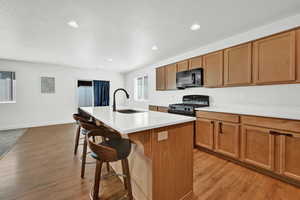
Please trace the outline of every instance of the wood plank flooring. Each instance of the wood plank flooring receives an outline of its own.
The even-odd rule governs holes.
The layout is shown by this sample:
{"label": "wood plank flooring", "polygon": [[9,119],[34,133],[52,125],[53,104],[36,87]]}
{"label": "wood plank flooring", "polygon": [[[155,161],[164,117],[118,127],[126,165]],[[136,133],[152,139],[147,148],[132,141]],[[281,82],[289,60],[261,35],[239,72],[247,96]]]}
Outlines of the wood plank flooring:
{"label": "wood plank flooring", "polygon": [[[94,175],[94,164],[86,166],[86,178],[82,180],[80,177],[80,156],[73,156],[73,147],[75,128],[74,124],[61,125],[35,128],[29,129],[8,154],[0,160],[0,200],[41,200],[67,200],[72,199],[87,200]],[[293,200],[300,199],[300,189],[282,182],[237,165],[201,151],[195,149],[194,154],[194,200]],[[125,193],[122,182],[116,177],[112,177],[103,181],[101,185],[101,198],[104,200],[111,200],[120,199]],[[104,173],[107,173],[103,167]]]}

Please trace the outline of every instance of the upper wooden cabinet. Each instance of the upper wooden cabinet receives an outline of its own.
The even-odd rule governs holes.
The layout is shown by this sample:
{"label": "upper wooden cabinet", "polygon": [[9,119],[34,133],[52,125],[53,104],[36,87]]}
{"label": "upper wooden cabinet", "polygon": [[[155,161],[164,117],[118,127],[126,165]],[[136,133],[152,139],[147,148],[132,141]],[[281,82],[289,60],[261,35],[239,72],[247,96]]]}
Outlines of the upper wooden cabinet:
{"label": "upper wooden cabinet", "polygon": [[270,134],[270,129],[262,128],[251,126],[243,126],[242,130],[241,141],[241,157],[242,161],[255,165],[259,167],[267,169],[273,171],[274,169],[275,161],[274,163],[275,155],[275,136]]}
{"label": "upper wooden cabinet", "polygon": [[176,89],[176,78],[177,68],[176,64],[170,64],[165,67],[165,71],[166,89],[168,90],[172,90]]}
{"label": "upper wooden cabinet", "polygon": [[222,87],[223,83],[223,51],[219,51],[217,52],[216,52],[203,56],[204,76],[204,86],[207,87]]}
{"label": "upper wooden cabinet", "polygon": [[257,84],[284,83],[283,82],[295,81],[295,76],[296,72],[295,65],[295,31],[288,31],[290,32],[283,33],[263,39],[254,42],[254,58],[253,62],[254,66],[254,82]]}
{"label": "upper wooden cabinet", "polygon": [[297,82],[300,82],[300,30],[299,28],[296,32],[296,57],[297,73]]}
{"label": "upper wooden cabinet", "polygon": [[207,148],[212,150],[214,148],[213,143],[214,145],[214,121],[212,120],[204,119],[200,119],[198,118],[196,122],[196,126],[195,143],[196,145]]}
{"label": "upper wooden cabinet", "polygon": [[189,69],[189,64],[188,60],[187,60],[177,63],[177,70],[178,72],[183,71],[185,71]]}
{"label": "upper wooden cabinet", "polygon": [[223,122],[219,121],[217,123],[216,121],[215,138],[215,151],[231,157],[238,158],[239,156],[239,136],[240,132],[239,128],[239,124]]}
{"label": "upper wooden cabinet", "polygon": [[165,67],[158,67],[160,68],[156,68],[156,90],[164,90],[166,89],[165,78]]}
{"label": "upper wooden cabinet", "polygon": [[251,84],[252,78],[252,44],[250,43],[246,43],[248,44],[245,44],[230,48],[225,50],[224,53],[224,85],[226,86],[241,85],[247,85]]}
{"label": "upper wooden cabinet", "polygon": [[200,57],[195,57],[190,59],[189,62],[189,69],[195,69],[202,68],[203,66],[202,59],[203,61],[202,56],[198,56]]}

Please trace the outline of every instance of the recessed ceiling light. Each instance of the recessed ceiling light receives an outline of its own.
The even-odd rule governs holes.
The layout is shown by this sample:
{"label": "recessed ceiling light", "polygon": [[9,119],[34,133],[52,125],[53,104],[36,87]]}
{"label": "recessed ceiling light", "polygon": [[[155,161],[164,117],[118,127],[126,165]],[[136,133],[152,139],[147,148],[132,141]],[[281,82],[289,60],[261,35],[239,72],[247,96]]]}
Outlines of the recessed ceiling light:
{"label": "recessed ceiling light", "polygon": [[152,45],[152,50],[158,50],[158,48],[155,44],[153,47]]}
{"label": "recessed ceiling light", "polygon": [[70,27],[74,28],[78,28],[79,26],[77,22],[72,20],[73,21],[69,21],[68,24]]}
{"label": "recessed ceiling light", "polygon": [[198,30],[200,29],[200,25],[198,24],[194,24],[189,28],[193,31]]}
{"label": "recessed ceiling light", "polygon": [[114,60],[110,58],[108,59],[107,60],[107,61],[112,62]]}

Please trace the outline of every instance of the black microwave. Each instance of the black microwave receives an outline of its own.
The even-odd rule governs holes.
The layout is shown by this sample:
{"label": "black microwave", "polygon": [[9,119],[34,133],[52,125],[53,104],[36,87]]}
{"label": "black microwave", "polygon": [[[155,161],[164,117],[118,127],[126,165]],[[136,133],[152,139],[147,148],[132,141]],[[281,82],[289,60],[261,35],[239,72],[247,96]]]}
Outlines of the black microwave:
{"label": "black microwave", "polygon": [[177,72],[176,75],[176,87],[179,89],[184,89],[190,87],[199,87],[203,86],[203,69],[201,68],[197,69],[196,69],[185,71]]}

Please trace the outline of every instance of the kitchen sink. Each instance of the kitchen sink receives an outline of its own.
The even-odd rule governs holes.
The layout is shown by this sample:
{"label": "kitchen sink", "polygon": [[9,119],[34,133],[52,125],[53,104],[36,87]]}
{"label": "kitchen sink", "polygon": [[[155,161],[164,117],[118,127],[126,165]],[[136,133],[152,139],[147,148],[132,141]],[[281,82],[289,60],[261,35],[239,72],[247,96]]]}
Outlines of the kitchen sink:
{"label": "kitchen sink", "polygon": [[129,109],[120,109],[122,110],[117,110],[117,112],[128,114],[138,113],[142,112],[146,112],[144,111]]}

